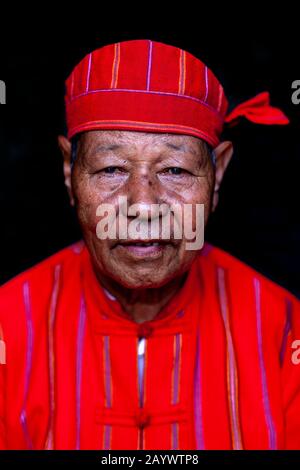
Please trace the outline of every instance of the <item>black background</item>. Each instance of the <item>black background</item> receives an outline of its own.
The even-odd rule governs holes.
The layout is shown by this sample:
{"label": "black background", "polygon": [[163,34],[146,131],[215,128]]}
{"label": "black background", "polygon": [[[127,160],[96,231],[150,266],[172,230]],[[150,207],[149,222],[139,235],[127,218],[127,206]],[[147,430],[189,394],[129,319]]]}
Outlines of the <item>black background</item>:
{"label": "black background", "polygon": [[84,31],[73,23],[67,29],[65,24],[49,23],[44,12],[43,21],[33,22],[34,26],[9,28],[1,34],[0,53],[0,79],[7,83],[7,104],[0,107],[0,156],[1,238],[1,263],[0,282],[4,282],[23,270],[81,237],[75,216],[69,205],[62,174],[62,162],[57,146],[57,134],[63,131],[63,82],[75,64],[89,51],[108,43],[122,40],[144,38],[166,42],[187,50],[201,58],[214,72],[222,82],[232,107],[262,91],[269,90],[273,104],[280,107],[291,119],[290,126],[258,126],[244,122],[227,133],[235,144],[235,153],[222,186],[220,203],[216,212],[211,218],[207,235],[208,240],[228,251],[296,294],[300,297],[300,262],[299,181],[300,159],[300,106],[291,104],[292,82],[300,78],[300,49],[297,30],[300,26],[282,18],[275,25],[270,18],[264,23],[250,22],[250,27],[243,24],[244,19],[215,23],[211,18],[177,26],[170,21],[162,26],[149,28],[139,21],[140,28],[117,27],[113,22],[99,20],[98,26]]}

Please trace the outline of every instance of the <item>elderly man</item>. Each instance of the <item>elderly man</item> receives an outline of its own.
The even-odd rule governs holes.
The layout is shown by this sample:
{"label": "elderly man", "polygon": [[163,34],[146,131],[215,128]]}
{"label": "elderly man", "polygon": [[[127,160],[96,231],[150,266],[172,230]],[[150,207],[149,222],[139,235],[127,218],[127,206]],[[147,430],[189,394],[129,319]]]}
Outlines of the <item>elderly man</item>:
{"label": "elderly man", "polygon": [[[300,317],[299,303],[291,294],[223,251],[208,245],[188,249],[188,236],[174,237],[175,213],[169,237],[146,237],[120,236],[119,228],[114,237],[104,236],[98,229],[108,207],[115,208],[115,221],[125,216],[118,200],[122,197],[139,211],[147,210],[146,222],[153,221],[149,209],[154,205],[192,207],[194,211],[187,221],[197,234],[195,207],[204,206],[203,226],[218,203],[218,191],[233,151],[231,142],[219,140],[225,122],[245,115],[256,122],[284,124],[287,120],[280,111],[270,106],[265,93],[227,114],[227,102],[221,85],[213,74],[202,62],[183,50],[157,42],[138,40],[106,46],[89,54],[75,68],[66,82],[66,108],[68,137],[59,136],[59,145],[63,155],[65,180],[71,202],[76,208],[84,240],[61,251],[2,286],[0,309],[1,339],[5,349],[0,366],[0,447],[10,449],[283,449],[300,448],[300,367],[299,363]],[[131,223],[134,217],[128,210],[124,219]],[[155,219],[162,220],[164,215],[159,211]]]}

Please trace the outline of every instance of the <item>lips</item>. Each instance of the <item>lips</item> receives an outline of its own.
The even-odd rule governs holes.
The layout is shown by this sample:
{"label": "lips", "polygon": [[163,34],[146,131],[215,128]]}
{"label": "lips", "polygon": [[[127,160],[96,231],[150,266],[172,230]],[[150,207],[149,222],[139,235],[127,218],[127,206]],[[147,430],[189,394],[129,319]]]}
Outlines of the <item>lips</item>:
{"label": "lips", "polygon": [[171,240],[126,240],[122,241],[118,241],[113,248],[118,248],[132,257],[143,258],[157,258],[161,256],[165,248],[172,245]]}
{"label": "lips", "polygon": [[143,247],[154,246],[159,246],[160,243],[158,242],[133,242],[131,243],[130,243],[126,246],[139,246]]}
{"label": "lips", "polygon": [[126,240],[119,240],[114,243],[112,247],[113,248],[117,246],[127,247],[130,246],[148,247],[151,246],[161,246],[173,244],[173,240],[155,239],[139,239],[131,240],[133,239],[128,239]]}

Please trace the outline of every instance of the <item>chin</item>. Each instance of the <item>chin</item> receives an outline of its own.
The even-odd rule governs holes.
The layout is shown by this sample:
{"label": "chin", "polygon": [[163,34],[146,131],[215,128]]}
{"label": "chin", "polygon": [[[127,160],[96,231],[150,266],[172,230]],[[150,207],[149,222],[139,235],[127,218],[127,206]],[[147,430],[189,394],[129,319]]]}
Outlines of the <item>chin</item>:
{"label": "chin", "polygon": [[136,272],[130,273],[130,272],[124,276],[114,276],[114,280],[126,288],[133,289],[137,289],[156,288],[160,287],[167,283],[168,281],[175,276],[170,275],[166,275],[162,274],[160,275],[156,272],[145,274],[140,274]]}
{"label": "chin", "polygon": [[110,276],[118,283],[122,285],[123,287],[131,289],[151,289],[159,288],[165,285],[169,282],[182,274],[182,270],[178,269],[170,269],[170,265],[164,268],[160,267],[147,268],[149,269],[140,267],[137,269],[130,269],[126,268],[122,269],[123,266],[119,266],[119,270],[114,272],[112,277],[112,272],[110,272]]}

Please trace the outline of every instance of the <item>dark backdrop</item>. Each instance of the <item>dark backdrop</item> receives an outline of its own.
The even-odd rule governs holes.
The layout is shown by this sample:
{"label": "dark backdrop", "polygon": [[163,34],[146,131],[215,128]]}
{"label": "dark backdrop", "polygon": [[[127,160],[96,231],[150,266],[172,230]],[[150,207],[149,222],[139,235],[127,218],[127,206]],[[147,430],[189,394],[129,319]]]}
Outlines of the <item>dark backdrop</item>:
{"label": "dark backdrop", "polygon": [[127,39],[146,38],[166,42],[185,49],[196,55],[209,65],[223,84],[232,106],[262,91],[270,91],[273,104],[282,108],[291,119],[291,126],[258,126],[244,122],[228,133],[235,143],[235,153],[223,183],[219,207],[211,219],[207,235],[208,240],[228,251],[296,294],[300,297],[300,256],[299,187],[300,151],[299,137],[300,125],[300,107],[291,103],[291,82],[300,78],[297,32],[292,26],[284,34],[276,28],[256,30],[256,24],[249,30],[210,29],[209,34],[199,26],[184,32],[179,28],[154,30],[95,29],[86,33],[74,34],[75,28],[67,32],[52,25],[52,29],[42,28],[34,36],[28,32],[7,34],[1,42],[0,80],[5,80],[7,88],[7,104],[0,107],[0,131],[1,256],[0,282],[4,282],[25,269],[79,238],[80,234],[73,211],[69,206],[63,182],[61,158],[56,143],[56,135],[63,130],[63,82],[73,66],[89,51],[104,44]]}

